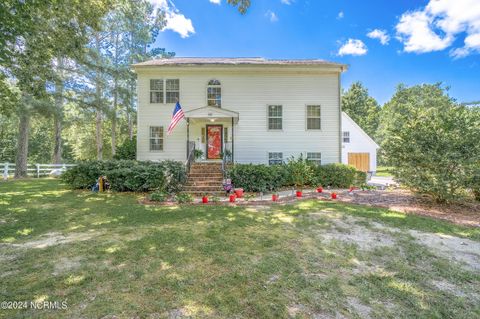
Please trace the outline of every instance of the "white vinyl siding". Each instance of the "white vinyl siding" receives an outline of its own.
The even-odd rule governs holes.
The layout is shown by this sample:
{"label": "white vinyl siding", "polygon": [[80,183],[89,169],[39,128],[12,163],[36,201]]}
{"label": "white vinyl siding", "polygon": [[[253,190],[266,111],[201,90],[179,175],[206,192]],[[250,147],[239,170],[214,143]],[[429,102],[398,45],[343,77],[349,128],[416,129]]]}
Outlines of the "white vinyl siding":
{"label": "white vinyl siding", "polygon": [[306,115],[307,119],[307,130],[320,130],[321,128],[321,106],[319,105],[307,105]]}
{"label": "white vinyl siding", "polygon": [[307,161],[313,162],[314,163],[318,165],[321,165],[321,153],[319,152],[307,152]]}
{"label": "white vinyl siding", "polygon": [[268,155],[268,164],[271,165],[275,165],[282,164],[283,162],[283,153],[281,152],[269,152]]}
{"label": "white vinyl siding", "polygon": [[152,127],[154,126],[150,127],[150,151],[163,151],[164,140],[164,136],[163,127]]}
{"label": "white vinyl siding", "polygon": [[161,79],[151,79],[150,82],[150,103],[163,103],[164,99],[164,81]]}
{"label": "white vinyl siding", "polygon": [[268,129],[271,130],[282,130],[283,128],[283,116],[282,118],[283,109],[282,105],[269,105],[268,108]]}
{"label": "white vinyl siding", "polygon": [[166,82],[166,103],[176,103],[179,99],[180,95],[179,92],[180,90],[179,79],[167,79]]}
{"label": "white vinyl siding", "polygon": [[[187,128],[186,121],[180,121],[171,135],[164,135],[164,152],[149,152],[149,126],[168,127],[172,115],[173,107],[161,107],[149,103],[149,79],[179,79],[181,88],[179,94],[183,112],[207,106],[207,84],[212,79],[219,79],[222,88],[221,107],[239,113],[239,119],[232,132],[231,119],[215,120],[214,124],[222,124],[229,129],[229,140],[234,140],[234,159],[236,163],[259,163],[268,164],[268,152],[281,149],[284,159],[298,156],[308,150],[314,150],[322,153],[322,164],[339,163],[341,138],[340,129],[339,87],[338,74],[330,70],[313,73],[309,71],[301,73],[291,69],[268,67],[251,71],[234,66],[220,70],[213,67],[196,70],[195,67],[182,67],[166,69],[159,67],[138,70],[137,159],[156,161],[170,159],[184,162],[186,158],[186,146]],[[209,121],[196,119],[190,121],[190,141],[195,141],[198,148],[205,152],[205,135],[202,130]],[[306,105],[321,105],[322,130],[306,130]],[[268,130],[268,105],[282,105],[282,130]]]}

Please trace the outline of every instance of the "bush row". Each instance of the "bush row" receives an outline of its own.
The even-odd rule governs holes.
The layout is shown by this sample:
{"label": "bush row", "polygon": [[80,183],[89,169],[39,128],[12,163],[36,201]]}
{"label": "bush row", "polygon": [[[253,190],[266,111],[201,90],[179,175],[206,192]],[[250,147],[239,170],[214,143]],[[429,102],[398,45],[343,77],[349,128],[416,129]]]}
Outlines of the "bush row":
{"label": "bush row", "polygon": [[295,186],[298,188],[305,186],[310,186],[314,187],[319,186],[339,188],[347,188],[351,186],[360,186],[366,182],[366,173],[357,171],[354,167],[342,164],[337,164],[315,165],[299,158],[298,160],[292,160],[286,164],[282,165],[274,165],[270,166],[261,164],[235,164],[229,171],[229,175],[235,187],[242,187],[245,191],[252,192],[274,191],[284,187]]}
{"label": "bush row", "polygon": [[151,162],[142,162],[130,160],[111,160],[109,161],[90,161],[82,162],[70,169],[62,175],[62,179],[73,189],[89,189],[96,184],[99,176],[106,176],[110,183],[112,190],[121,192],[128,191],[141,192],[155,190],[163,191],[169,193],[175,193],[181,190],[186,181],[186,175],[183,163],[173,161]]}

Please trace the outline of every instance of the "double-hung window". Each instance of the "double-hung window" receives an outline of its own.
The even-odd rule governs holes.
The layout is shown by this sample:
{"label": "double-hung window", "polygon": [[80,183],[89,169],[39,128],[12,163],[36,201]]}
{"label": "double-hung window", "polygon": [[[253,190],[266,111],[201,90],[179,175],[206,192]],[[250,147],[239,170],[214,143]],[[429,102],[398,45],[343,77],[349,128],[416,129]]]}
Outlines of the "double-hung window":
{"label": "double-hung window", "polygon": [[163,127],[152,127],[154,126],[150,127],[150,151],[163,151],[164,137]]}
{"label": "double-hung window", "polygon": [[274,165],[283,164],[283,153],[281,152],[269,152],[268,155],[269,159],[268,160],[269,165]]}
{"label": "double-hung window", "polygon": [[176,103],[179,99],[179,79],[167,79],[166,82],[166,103]]}
{"label": "double-hung window", "polygon": [[207,91],[207,105],[210,106],[217,107],[221,108],[221,85],[220,81],[216,80],[211,80],[208,82]]}
{"label": "double-hung window", "polygon": [[268,108],[268,129],[271,130],[282,130],[283,126],[282,116],[283,110],[282,105],[269,105]]}
{"label": "double-hung window", "polygon": [[321,128],[321,109],[320,105],[307,105],[306,115],[307,117],[307,121],[306,126],[307,124],[307,130],[320,130]]}
{"label": "double-hung window", "polygon": [[307,161],[312,162],[318,165],[321,165],[321,153],[319,152],[307,152]]}
{"label": "double-hung window", "polygon": [[163,103],[164,101],[164,81],[161,79],[151,79],[150,82],[150,103]]}
{"label": "double-hung window", "polygon": [[350,132],[348,131],[343,131],[343,143],[350,143]]}

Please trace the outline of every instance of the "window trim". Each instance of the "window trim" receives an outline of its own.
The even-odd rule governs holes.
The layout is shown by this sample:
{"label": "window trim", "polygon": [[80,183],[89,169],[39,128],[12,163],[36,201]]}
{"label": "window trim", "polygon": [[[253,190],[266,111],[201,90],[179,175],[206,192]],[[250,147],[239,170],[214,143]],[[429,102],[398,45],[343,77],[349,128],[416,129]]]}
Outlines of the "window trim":
{"label": "window trim", "polygon": [[178,100],[180,100],[180,79],[178,78],[165,78],[164,81],[164,89],[165,95],[164,99],[165,103],[163,104],[174,104],[178,101],[172,102],[167,102],[167,81],[170,80],[178,80],[178,90],[171,90],[168,92],[178,92]]}
{"label": "window trim", "polygon": [[[322,131],[322,105],[319,103],[307,103],[309,104],[305,104],[305,126],[305,130],[308,131]],[[320,122],[320,128],[316,129],[315,127],[314,129],[308,128],[308,118],[309,120],[308,113],[308,106],[316,106],[320,107],[320,118],[319,116]],[[313,117],[316,118],[318,117]]]}
{"label": "window trim", "polygon": [[[284,129],[284,120],[283,122],[284,115],[284,111],[283,104],[281,103],[271,103],[266,105],[266,109],[267,123],[266,122],[267,131],[276,132],[282,132]],[[274,118],[281,118],[281,128],[279,129],[271,129],[270,126],[270,122],[269,107],[271,106],[280,106],[281,108],[282,116],[280,117],[271,117]]]}
{"label": "window trim", "polygon": [[[275,165],[280,165],[284,164],[284,155],[283,157],[284,152],[282,151],[267,151],[267,160],[268,166]],[[270,154],[281,154],[281,163],[277,163],[271,164],[270,161]],[[278,162],[278,159],[277,160]]]}
{"label": "window trim", "polygon": [[[223,94],[224,92],[222,82],[216,78],[212,78],[207,81],[207,83],[205,91],[205,101],[207,106],[211,107],[222,108],[223,100]],[[215,87],[220,88],[220,106],[217,106],[209,105],[208,89],[211,87]],[[218,81],[219,83],[219,85],[212,85],[208,84],[212,81]]]}
{"label": "window trim", "polygon": [[[322,165],[322,152],[304,152],[307,154],[305,154],[306,156],[305,157],[307,161],[310,161],[315,163],[320,166]],[[308,156],[310,154],[319,154],[320,156],[319,158],[309,159]],[[319,161],[319,163],[316,162]]]}
{"label": "window trim", "polygon": [[[342,143],[351,143],[351,140],[350,131],[342,131]],[[346,135],[345,137],[345,133],[348,133],[348,142],[345,141]]]}
{"label": "window trim", "polygon": [[[165,104],[165,80],[162,78],[152,78],[150,79],[149,80],[149,100],[150,104]],[[160,102],[152,102],[152,92],[161,92],[162,101]],[[152,90],[152,81],[162,81],[162,90]]]}
{"label": "window trim", "polygon": [[[150,125],[149,128],[149,140],[148,138],[149,144],[149,152],[156,153],[160,152],[164,152],[165,146],[165,133],[164,126],[162,125]],[[162,140],[162,148],[159,150],[152,150],[151,146],[151,142],[153,138],[154,139],[152,136],[152,128],[156,127],[161,128],[162,133],[162,137],[157,139]]]}

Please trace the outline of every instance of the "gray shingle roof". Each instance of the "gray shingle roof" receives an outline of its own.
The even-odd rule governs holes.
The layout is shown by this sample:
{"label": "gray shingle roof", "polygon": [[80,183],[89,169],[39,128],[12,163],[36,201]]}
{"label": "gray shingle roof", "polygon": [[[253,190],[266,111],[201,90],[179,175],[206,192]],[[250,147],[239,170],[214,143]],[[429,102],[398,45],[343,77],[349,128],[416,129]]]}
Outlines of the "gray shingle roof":
{"label": "gray shingle roof", "polygon": [[162,59],[157,59],[134,64],[133,67],[152,66],[177,66],[184,65],[182,66],[195,65],[301,65],[307,66],[312,65],[324,65],[342,67],[346,67],[345,64],[338,63],[317,59],[293,59],[289,60],[285,59],[267,59],[258,57],[250,58],[231,58],[209,57],[174,57],[176,58]]}

